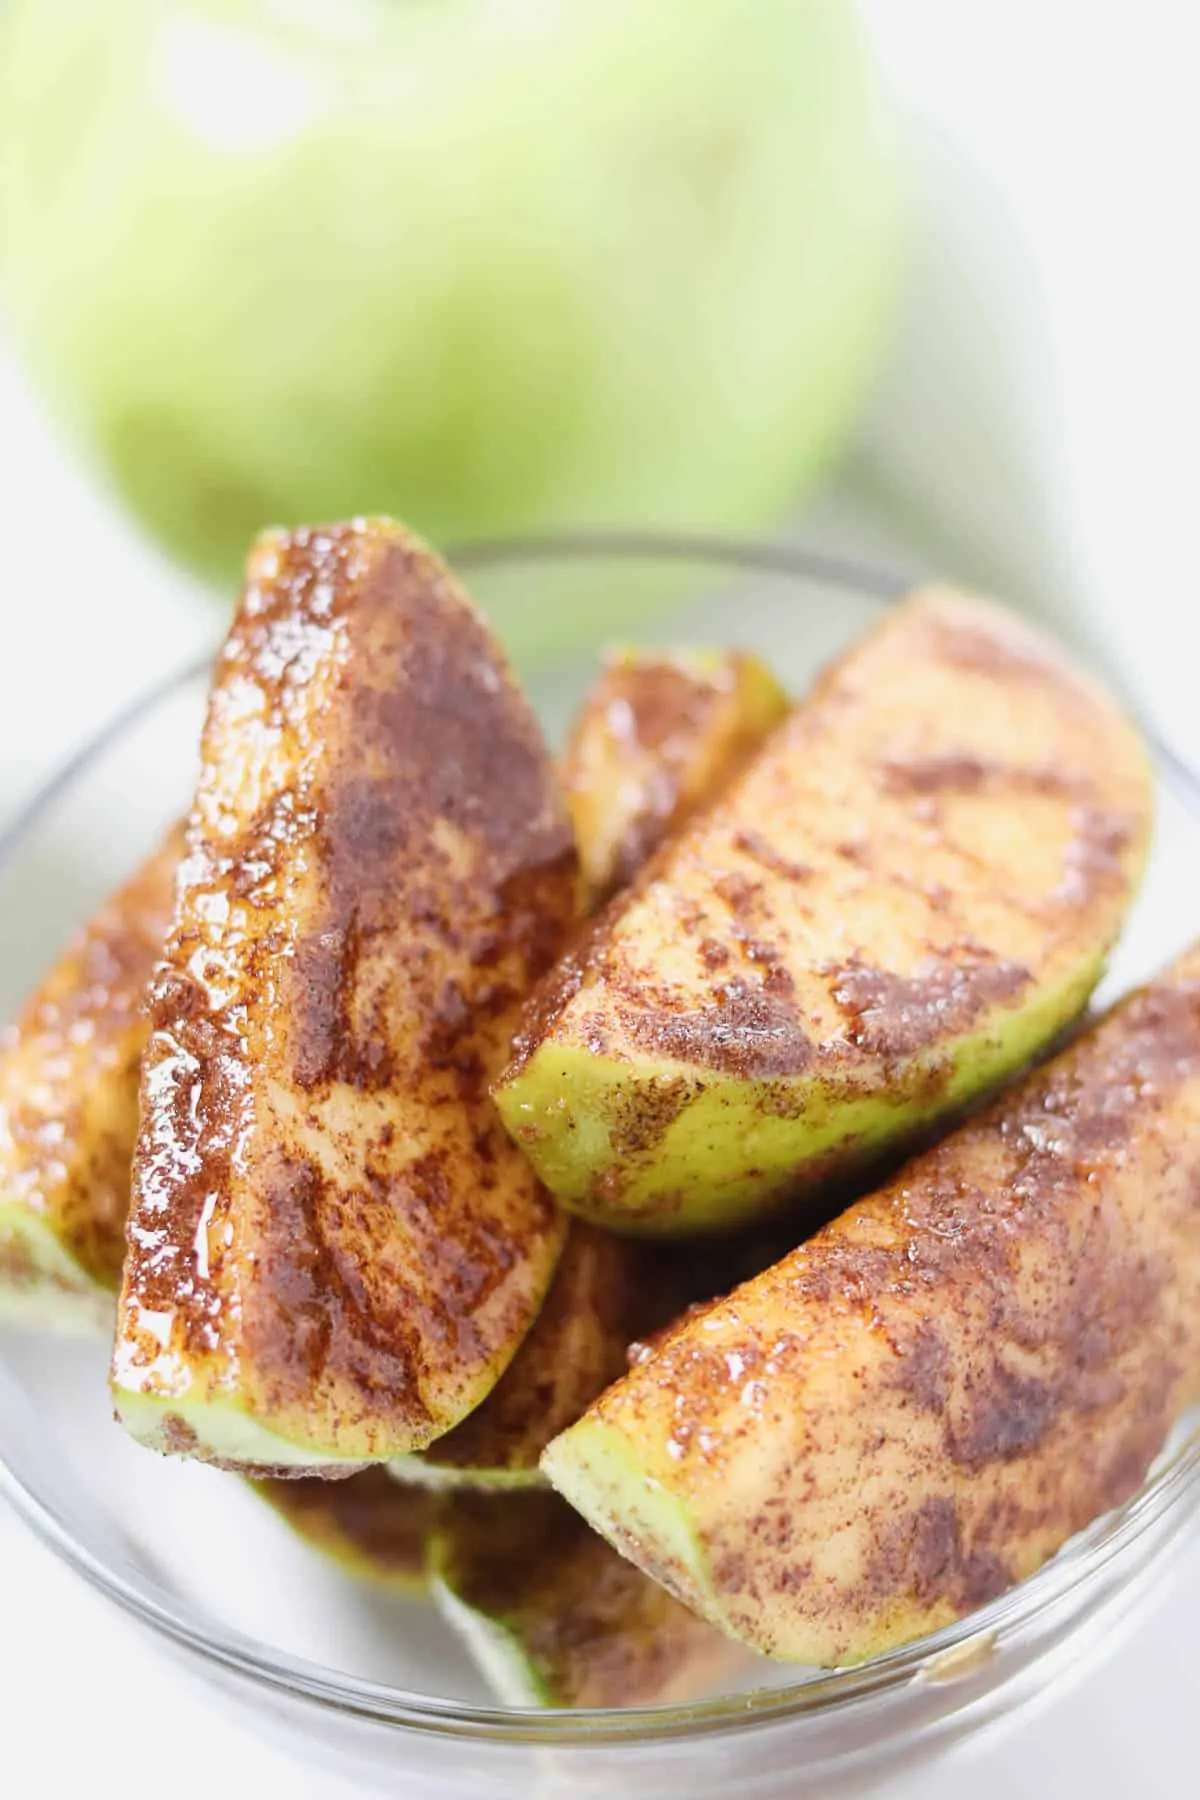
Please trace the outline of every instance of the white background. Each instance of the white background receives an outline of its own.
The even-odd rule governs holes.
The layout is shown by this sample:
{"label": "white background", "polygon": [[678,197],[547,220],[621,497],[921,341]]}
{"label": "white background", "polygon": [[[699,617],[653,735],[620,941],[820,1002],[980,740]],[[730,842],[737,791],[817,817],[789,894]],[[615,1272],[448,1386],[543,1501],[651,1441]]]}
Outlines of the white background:
{"label": "white background", "polygon": [[[1200,165],[1196,27],[1187,1],[872,0],[882,48],[918,119],[925,234],[912,317],[895,366],[837,497],[809,528],[845,542],[867,512],[869,536],[901,541],[948,571],[985,579],[1099,643],[1177,740],[1200,755],[1195,646],[1200,296],[1195,183]],[[69,466],[0,353],[0,823],[63,752],[130,692],[212,641],[216,621],[208,603],[144,549]],[[149,1784],[179,1800],[271,1783],[302,1800],[338,1800],[335,1785],[249,1740],[8,1518],[0,1515],[0,1753],[14,1792],[118,1794]],[[1200,1735],[1200,1555],[1181,1555],[1165,1600],[1104,1667],[915,1783],[887,1787],[895,1800],[1014,1796],[1162,1797],[1193,1792]]]}

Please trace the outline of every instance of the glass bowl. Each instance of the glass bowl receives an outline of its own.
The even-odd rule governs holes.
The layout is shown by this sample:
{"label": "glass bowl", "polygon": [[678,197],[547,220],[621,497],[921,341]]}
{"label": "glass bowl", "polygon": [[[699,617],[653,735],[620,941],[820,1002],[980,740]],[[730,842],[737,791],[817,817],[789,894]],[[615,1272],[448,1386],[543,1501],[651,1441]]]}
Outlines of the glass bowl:
{"label": "glass bowl", "polygon": [[[892,1774],[1077,1672],[1118,1640],[1117,1626],[1151,1591],[1200,1498],[1200,1428],[1184,1419],[1140,1493],[1071,1542],[1040,1574],[963,1622],[851,1671],[814,1672],[749,1660],[740,1686],[692,1705],[623,1710],[546,1712],[498,1708],[432,1606],[360,1588],[299,1543],[240,1481],[212,1469],[147,1456],[110,1422],[104,1344],[11,1333],[0,1339],[0,1489],[28,1524],[69,1564],[267,1731],[310,1759],[323,1756],[360,1783],[404,1792],[406,1800],[559,1796],[727,1796],[732,1783],[746,1799],[861,1793],[883,1767]],[[485,610],[511,602],[602,617],[606,593],[625,617],[632,594],[654,602],[642,640],[742,645],[762,652],[795,689],[903,588],[899,580],[784,548],[614,536],[473,547],[454,558]],[[187,669],[132,706],[64,767],[0,843],[0,1015],[8,1014],[71,929],[152,843],[189,794],[207,679],[205,666]],[[1200,785],[1159,745],[1161,812],[1151,872],[1101,993],[1112,995],[1145,976],[1185,942],[1200,847]],[[551,737],[558,737],[595,664],[593,655],[527,672]]]}

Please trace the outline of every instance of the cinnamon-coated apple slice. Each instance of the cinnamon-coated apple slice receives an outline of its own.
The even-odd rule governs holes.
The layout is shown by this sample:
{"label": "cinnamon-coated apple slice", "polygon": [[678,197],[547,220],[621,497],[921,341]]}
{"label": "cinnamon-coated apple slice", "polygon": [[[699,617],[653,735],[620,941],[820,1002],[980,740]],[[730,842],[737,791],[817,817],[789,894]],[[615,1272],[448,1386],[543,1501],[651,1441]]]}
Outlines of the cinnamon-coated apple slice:
{"label": "cinnamon-coated apple slice", "polygon": [[497,1119],[487,1089],[503,1065],[522,998],[564,947],[578,913],[581,886],[571,824],[539,728],[496,643],[439,558],[398,524],[374,520],[262,536],[250,557],[246,589],[215,674],[173,920],[151,994],[126,1262],[111,1379],[118,1417],[142,1443],[250,1472],[341,1471],[411,1452],[454,1427],[494,1386],[537,1315],[563,1247],[565,1220]]}

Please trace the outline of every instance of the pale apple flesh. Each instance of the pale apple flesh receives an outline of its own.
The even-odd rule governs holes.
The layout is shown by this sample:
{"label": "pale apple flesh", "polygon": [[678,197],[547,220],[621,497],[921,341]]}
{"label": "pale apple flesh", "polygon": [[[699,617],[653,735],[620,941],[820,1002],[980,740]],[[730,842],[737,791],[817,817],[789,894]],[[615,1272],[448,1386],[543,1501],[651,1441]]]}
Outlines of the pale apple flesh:
{"label": "pale apple flesh", "polygon": [[933,589],[898,607],[836,663],[717,800],[675,834],[626,893],[617,897],[532,998],[495,1099],[510,1131],[562,1204],[616,1230],[669,1236],[728,1226],[777,1207],[902,1145],[1010,1076],[1079,1013],[1100,973],[1145,863],[1153,798],[1147,754],[1115,704],[1035,630],[987,602]]}
{"label": "pale apple flesh", "polygon": [[564,946],[578,916],[580,885],[571,825],[536,724],[491,636],[437,557],[398,525],[372,520],[260,538],[250,560],[246,591],[215,673],[173,919],[148,1001],[152,1032],[142,1060],[141,1116],[111,1382],[118,1416],[148,1446],[254,1472],[347,1471],[414,1451],[459,1423],[497,1382],[539,1311],[565,1239],[565,1221],[495,1119],[486,1088],[503,1064],[521,998]]}
{"label": "pale apple flesh", "polygon": [[1135,1492],[1200,1381],[1200,949],[1194,949],[1022,1083],[770,1269],[683,1323],[548,1448],[542,1463],[554,1486],[630,1559],[727,1634],[769,1657],[817,1665],[853,1664],[955,1621],[1030,1575],[1071,1536]]}

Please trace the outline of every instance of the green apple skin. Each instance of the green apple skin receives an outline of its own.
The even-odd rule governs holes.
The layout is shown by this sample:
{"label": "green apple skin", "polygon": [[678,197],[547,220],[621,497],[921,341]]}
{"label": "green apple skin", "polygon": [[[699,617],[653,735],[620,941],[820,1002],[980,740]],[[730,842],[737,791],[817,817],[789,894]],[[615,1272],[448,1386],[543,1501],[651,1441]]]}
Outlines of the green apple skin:
{"label": "green apple skin", "polygon": [[229,581],[259,527],[377,511],[398,512],[436,541],[571,523],[752,527],[776,517],[825,463],[853,416],[893,307],[902,234],[895,144],[857,16],[844,0],[554,0],[189,0],[13,0],[0,16],[0,278],[10,318],[60,415],[155,534],[184,562]]}

